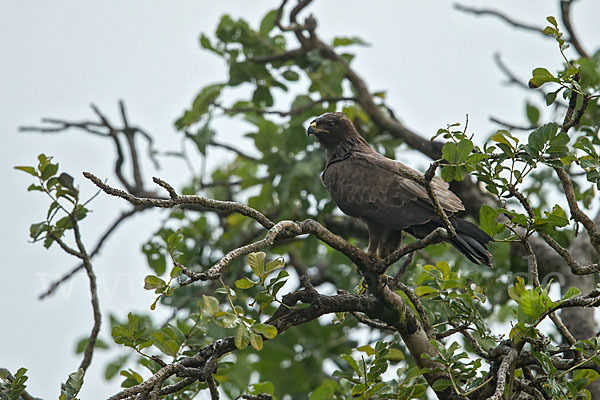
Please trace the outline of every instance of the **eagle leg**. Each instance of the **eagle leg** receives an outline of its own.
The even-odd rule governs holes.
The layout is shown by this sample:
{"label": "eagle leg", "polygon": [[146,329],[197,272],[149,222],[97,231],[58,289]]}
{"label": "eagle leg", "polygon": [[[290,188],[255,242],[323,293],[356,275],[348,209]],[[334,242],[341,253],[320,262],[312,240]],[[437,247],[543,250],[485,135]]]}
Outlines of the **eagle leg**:
{"label": "eagle leg", "polygon": [[384,238],[379,245],[378,252],[379,257],[383,259],[390,255],[393,252],[401,245],[402,239],[402,231],[389,229],[385,233]]}
{"label": "eagle leg", "polygon": [[402,239],[402,231],[395,230],[387,228],[365,217],[363,220],[367,225],[369,234],[369,246],[367,251],[369,255],[379,260],[383,259],[389,255],[400,246]]}

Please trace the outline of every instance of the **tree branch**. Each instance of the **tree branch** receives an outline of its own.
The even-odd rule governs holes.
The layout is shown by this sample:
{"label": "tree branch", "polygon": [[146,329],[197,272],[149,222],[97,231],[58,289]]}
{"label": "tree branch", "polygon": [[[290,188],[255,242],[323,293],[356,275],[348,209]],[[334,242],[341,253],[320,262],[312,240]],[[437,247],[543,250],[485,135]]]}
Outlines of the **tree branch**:
{"label": "tree branch", "polygon": [[566,29],[569,34],[569,38],[568,40],[573,46],[581,57],[591,58],[589,54],[585,51],[578,38],[574,31],[571,21],[571,6],[574,2],[574,0],[561,0],[560,3],[561,14],[561,18]]}
{"label": "tree branch", "polygon": [[83,261],[84,267],[88,276],[90,286],[91,300],[93,311],[94,324],[86,346],[84,352],[84,357],[79,367],[85,372],[91,363],[94,349],[100,329],[101,323],[101,315],[98,298],[96,277],[91,264],[91,259],[86,250],[81,238],[78,222],[76,217],[71,213],[70,217],[73,227],[74,236],[80,254],[79,258]]}
{"label": "tree branch", "polygon": [[544,36],[543,32],[543,27],[540,27],[517,21],[501,12],[493,9],[482,8],[478,9],[457,3],[453,6],[459,11],[476,15],[492,16],[498,18],[503,21],[516,28],[524,30],[538,33]]}
{"label": "tree branch", "polygon": [[[127,211],[123,211],[120,215],[104,232],[99,239],[91,253],[89,255],[91,260],[100,251],[103,245],[108,238],[117,228],[120,224],[138,212],[143,210],[146,208],[134,207]],[[58,288],[62,284],[67,281],[78,272],[84,269],[84,264],[81,263],[62,276],[62,277],[50,284],[47,290],[42,293],[37,297],[40,301],[53,294]]]}
{"label": "tree branch", "polygon": [[[210,199],[200,196],[186,195],[178,196],[174,199],[163,199],[142,197],[138,197],[122,190],[111,187],[102,182],[99,178],[88,172],[84,172],[83,175],[106,193],[110,195],[122,198],[135,205],[148,207],[169,208],[180,205],[199,205],[216,210],[233,211],[254,219],[264,227],[270,229],[274,224],[271,220],[261,213],[240,203],[229,201],[222,201]],[[155,183],[162,182],[159,178],[154,178]]]}

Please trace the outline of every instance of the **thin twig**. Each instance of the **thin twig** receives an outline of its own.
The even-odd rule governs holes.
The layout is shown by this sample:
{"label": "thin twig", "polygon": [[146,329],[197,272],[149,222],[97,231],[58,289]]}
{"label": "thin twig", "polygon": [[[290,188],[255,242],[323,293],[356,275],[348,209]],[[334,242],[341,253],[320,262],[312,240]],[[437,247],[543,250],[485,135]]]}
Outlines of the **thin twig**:
{"label": "thin twig", "polygon": [[[94,248],[90,254],[90,259],[97,255],[105,242],[122,222],[129,218],[138,212],[144,210],[144,208],[134,207],[130,210],[122,212],[118,218],[107,228],[99,239]],[[53,294],[59,286],[71,278],[78,272],[84,269],[84,264],[81,263],[62,276],[62,277],[50,284],[49,288],[39,295],[38,299],[41,300]]]}
{"label": "thin twig", "polygon": [[436,335],[434,330],[431,324],[425,308],[420,300],[420,298],[414,293],[412,289],[408,287],[401,282],[395,282],[396,286],[406,294],[406,295],[413,304],[421,320],[421,322],[426,333],[428,338],[435,339]]}
{"label": "thin twig", "polygon": [[591,58],[587,52],[585,51],[578,38],[574,31],[571,21],[571,6],[575,0],[560,0],[561,18],[566,29],[569,34],[568,40],[573,46],[580,56],[586,58]]}
{"label": "thin twig", "polygon": [[[122,190],[111,187],[102,182],[99,178],[88,172],[84,172],[83,175],[106,193],[110,195],[122,198],[135,205],[148,207],[169,208],[181,205],[199,205],[216,210],[233,211],[254,219],[264,227],[269,229],[275,224],[263,214],[256,210],[237,202],[229,201],[220,201],[200,196],[186,195],[179,196],[175,199],[162,199],[142,197],[138,197]],[[159,182],[159,179],[154,178],[155,182]]]}
{"label": "thin twig", "polygon": [[455,4],[454,7],[458,10],[463,12],[472,14],[477,15],[482,15],[493,16],[498,18],[512,26],[521,29],[538,33],[544,35],[542,31],[543,28],[525,23],[517,21],[501,12],[493,9],[488,9],[482,8],[478,9],[473,7],[466,6],[461,4]]}
{"label": "thin twig", "polygon": [[87,252],[81,238],[78,222],[75,216],[71,213],[70,218],[72,223],[75,240],[89,280],[94,322],[93,327],[84,351],[84,357],[79,367],[85,372],[91,363],[94,349],[100,329],[101,323],[101,315],[98,298],[96,277],[92,266],[90,257]]}

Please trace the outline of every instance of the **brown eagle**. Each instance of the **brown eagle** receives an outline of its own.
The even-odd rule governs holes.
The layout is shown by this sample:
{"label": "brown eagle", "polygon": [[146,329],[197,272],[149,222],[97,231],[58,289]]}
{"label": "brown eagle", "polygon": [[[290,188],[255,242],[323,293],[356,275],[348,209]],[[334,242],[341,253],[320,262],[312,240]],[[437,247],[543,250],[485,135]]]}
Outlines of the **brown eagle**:
{"label": "brown eagle", "polygon": [[[409,177],[421,175],[408,166],[379,154],[363,139],[350,120],[343,112],[325,113],[311,122],[307,133],[315,135],[327,154],[326,165],[321,177],[323,183],[339,208],[347,215],[358,218],[366,223],[369,233],[369,254],[384,258],[400,246],[403,230],[418,238],[423,238],[437,228],[443,226],[424,187]],[[447,240],[474,263],[491,266],[492,256],[485,246],[492,238],[475,225],[452,215],[465,209],[461,200],[448,189],[448,184],[436,176],[432,181],[432,187],[456,231],[456,236]]]}

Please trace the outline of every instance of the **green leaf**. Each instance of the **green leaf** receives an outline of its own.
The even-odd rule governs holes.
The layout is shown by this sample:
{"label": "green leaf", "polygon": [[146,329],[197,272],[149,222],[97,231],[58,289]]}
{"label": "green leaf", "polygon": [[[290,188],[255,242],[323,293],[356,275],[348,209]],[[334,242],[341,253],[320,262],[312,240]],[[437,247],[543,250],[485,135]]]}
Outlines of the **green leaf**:
{"label": "green leaf", "polygon": [[191,136],[192,139],[198,150],[201,154],[206,155],[206,147],[211,143],[213,139],[217,132],[211,128],[210,125],[211,120],[207,119],[205,123],[197,130],[195,134]]}
{"label": "green leaf", "polygon": [[38,223],[35,223],[31,225],[30,226],[30,237],[35,240],[39,237],[41,233],[46,231],[48,230],[48,226],[46,222],[42,222]]}
{"label": "green leaf", "polygon": [[265,266],[265,273],[268,273],[274,270],[279,268],[283,268],[285,265],[283,258],[278,258],[268,262]]}
{"label": "green leaf", "polygon": [[555,205],[551,212],[544,212],[546,217],[542,222],[548,223],[556,227],[563,227],[568,225],[569,221],[563,209],[559,205]]}
{"label": "green leaf", "polygon": [[64,394],[64,399],[67,400],[75,399],[81,388],[83,384],[84,372],[82,368],[77,371],[69,374],[68,378],[65,384],[61,388],[61,398]]}
{"label": "green leaf", "polygon": [[442,149],[442,157],[451,164],[456,164],[458,161],[458,152],[457,145],[453,142],[449,142],[445,143]]}
{"label": "green leaf", "polygon": [[464,139],[458,143],[457,148],[457,163],[464,163],[467,159],[473,149],[473,144],[470,140]]}
{"label": "green leaf", "polygon": [[41,174],[41,179],[44,181],[48,180],[48,179],[56,174],[58,170],[58,164],[54,164],[50,163],[44,167]]}
{"label": "green leaf", "polygon": [[540,112],[538,108],[531,104],[531,103],[527,102],[526,105],[526,114],[529,121],[532,125],[537,125],[538,122],[540,117]]}
{"label": "green leaf", "polygon": [[266,324],[258,323],[257,323],[252,326],[253,331],[264,336],[269,339],[272,339],[276,337],[278,333],[276,328],[274,326]]}
{"label": "green leaf", "polygon": [[543,68],[535,68],[532,73],[533,77],[529,80],[529,88],[537,88],[548,82],[560,82],[560,80],[550,73],[547,69]]}
{"label": "green leaf", "polygon": [[255,275],[259,277],[263,274],[264,270],[264,262],[266,255],[264,252],[253,252],[248,255],[248,263]]}
{"label": "green leaf", "polygon": [[359,351],[363,352],[367,354],[367,356],[371,356],[375,354],[375,352],[372,346],[370,345],[362,345],[364,346],[357,347],[356,350]]}
{"label": "green leaf", "polygon": [[257,106],[262,107],[266,106],[267,107],[273,106],[274,100],[272,96],[269,88],[265,86],[257,86],[253,94],[252,98],[252,102]]}
{"label": "green leaf", "polygon": [[237,348],[241,350],[245,349],[248,346],[250,338],[250,333],[245,325],[243,323],[238,326],[235,333],[234,340],[234,341]]}
{"label": "green leaf", "polygon": [[203,306],[205,310],[206,310],[208,314],[214,317],[220,310],[219,303],[218,299],[212,296],[208,296],[204,295],[202,296]]}
{"label": "green leaf", "polygon": [[446,281],[450,278],[450,267],[447,261],[441,261],[436,263],[436,268],[442,272],[442,278],[445,282]]}
{"label": "green leaf", "polygon": [[181,275],[183,271],[182,270],[180,267],[174,266],[171,271],[170,273],[170,277],[173,278],[175,278]]}
{"label": "green leaf", "polygon": [[457,167],[451,166],[443,166],[441,172],[441,176],[444,181],[449,182],[453,181],[456,175]]}
{"label": "green leaf", "polygon": [[369,44],[361,39],[361,38],[354,36],[356,37],[338,37],[334,38],[333,43],[333,47],[338,47],[354,45],[369,46]]}
{"label": "green leaf", "polygon": [[329,400],[333,398],[334,393],[342,391],[339,385],[336,381],[330,379],[326,379],[322,381],[320,386],[311,393],[309,400]]}
{"label": "green leaf", "polygon": [[497,222],[498,211],[491,207],[486,204],[483,204],[480,210],[480,226],[482,230],[492,237],[498,232],[499,225]]}
{"label": "green leaf", "polygon": [[432,388],[435,391],[442,391],[452,385],[452,383],[450,380],[446,379],[438,379],[433,383]]}
{"label": "green leaf", "polygon": [[264,16],[262,20],[259,28],[259,32],[264,36],[268,36],[269,33],[275,26],[277,15],[278,10],[276,9],[275,9],[270,11]]}
{"label": "green leaf", "polygon": [[34,167],[28,166],[15,166],[14,169],[23,171],[33,176],[35,176],[37,177],[38,175]]}
{"label": "green leaf", "polygon": [[300,75],[296,72],[292,70],[285,70],[282,75],[286,80],[291,81],[297,81],[300,79]]}
{"label": "green leaf", "polygon": [[565,294],[561,297],[561,301],[564,301],[572,298],[577,296],[581,294],[581,291],[576,287],[570,287]]}
{"label": "green leaf", "polygon": [[240,288],[241,289],[247,289],[255,286],[258,283],[252,281],[247,278],[241,278],[243,279],[236,280],[235,283],[236,287]]}
{"label": "green leaf", "polygon": [[223,84],[213,84],[207,86],[202,89],[193,102],[191,109],[185,111],[183,115],[175,122],[175,126],[178,130],[182,130],[192,125],[200,120],[208,111],[210,106],[219,96],[225,85]]}
{"label": "green leaf", "polygon": [[355,359],[350,355],[348,354],[344,354],[340,356],[340,357],[348,363],[351,367],[359,376],[363,376],[363,372],[365,372],[359,366]]}
{"label": "green leaf", "polygon": [[259,335],[252,332],[250,334],[250,343],[253,348],[258,351],[261,351],[263,348],[263,341],[262,336]]}
{"label": "green leaf", "polygon": [[156,276],[152,275],[147,275],[144,280],[144,289],[151,290],[156,289],[163,288],[166,286],[166,282],[160,278]]}
{"label": "green leaf", "polygon": [[541,303],[539,294],[530,288],[529,290],[527,290],[521,295],[518,310],[518,321],[528,323],[530,324],[536,322],[538,318],[543,311],[543,307]]}
{"label": "green leaf", "polygon": [[392,363],[397,363],[404,360],[405,359],[405,355],[404,354],[401,350],[394,348],[389,348],[389,353],[385,356],[388,361]]}
{"label": "green leaf", "polygon": [[[89,337],[85,337],[78,342],[76,346],[76,354],[80,354],[84,352],[87,346],[89,341]],[[94,346],[95,349],[107,349],[109,348],[107,344],[102,341],[101,339],[97,339]]]}
{"label": "green leaf", "polygon": [[554,91],[556,92],[550,92],[545,95],[545,97],[546,105],[549,106],[553,104],[556,99],[558,92],[559,91]]}
{"label": "green leaf", "polygon": [[158,275],[162,275],[166,270],[166,265],[167,265],[164,247],[160,244],[153,241],[149,241],[142,246],[142,252],[145,254],[148,264],[154,271]]}
{"label": "green leaf", "polygon": [[429,295],[430,294],[437,293],[439,292],[438,289],[426,286],[418,286],[415,290],[415,294],[420,297]]}
{"label": "green leaf", "polygon": [[138,350],[141,350],[147,347],[149,347],[153,345],[154,343],[154,339],[151,338],[147,340],[138,345]]}

